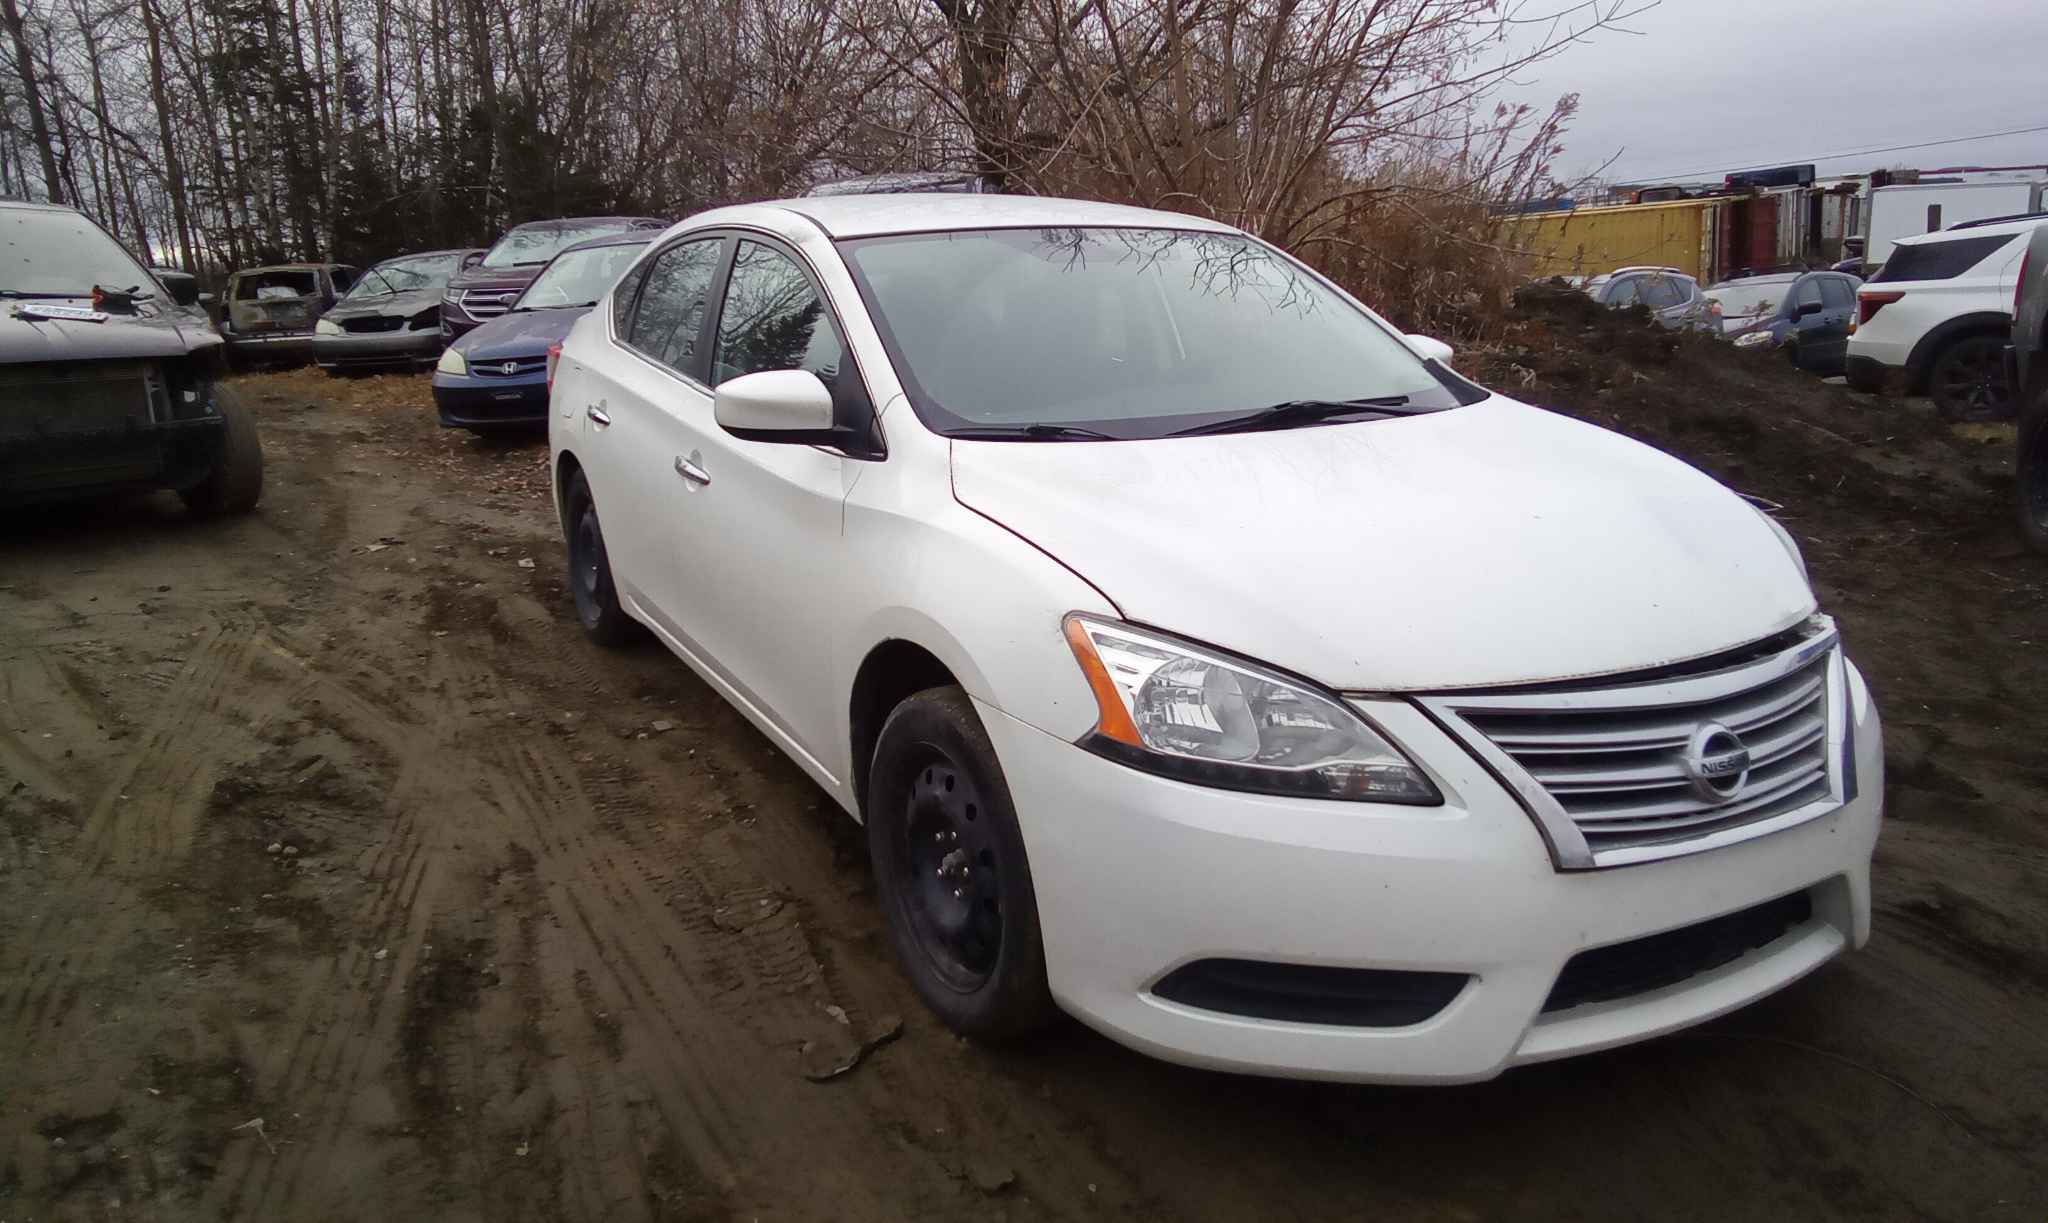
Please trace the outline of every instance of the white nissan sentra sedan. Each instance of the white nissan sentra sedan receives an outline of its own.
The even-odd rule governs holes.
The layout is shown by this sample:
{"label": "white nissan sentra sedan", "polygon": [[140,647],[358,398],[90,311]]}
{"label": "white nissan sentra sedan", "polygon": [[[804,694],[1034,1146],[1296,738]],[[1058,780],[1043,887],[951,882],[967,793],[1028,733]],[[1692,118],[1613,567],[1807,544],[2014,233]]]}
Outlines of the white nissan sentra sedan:
{"label": "white nissan sentra sedan", "polygon": [[1235,1071],[1348,1080],[1454,1082],[1667,1033],[1768,995],[1867,937],[1882,788],[1879,718],[1781,527],[1709,477],[1657,450],[1487,391],[1454,372],[1446,345],[1401,332],[1303,265],[1234,229],[1189,216],[1056,199],[916,195],[802,199],[708,211],[669,230],[564,341],[552,372],[551,447],[576,609],[591,638],[615,644],[643,625],[738,708],[866,828],[879,900],[902,969],[945,1024],[972,1037],[1016,1036],[1063,1010],[1134,1048],[1171,1060]]}

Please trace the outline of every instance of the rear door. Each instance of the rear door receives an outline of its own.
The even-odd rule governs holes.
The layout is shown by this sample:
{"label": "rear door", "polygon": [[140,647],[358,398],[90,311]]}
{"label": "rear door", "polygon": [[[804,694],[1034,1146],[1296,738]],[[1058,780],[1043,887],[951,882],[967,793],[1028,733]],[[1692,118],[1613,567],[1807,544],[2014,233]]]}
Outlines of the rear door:
{"label": "rear door", "polygon": [[614,311],[575,381],[572,398],[552,410],[582,413],[580,453],[603,527],[615,582],[635,607],[671,635],[692,640],[679,615],[692,576],[676,546],[679,477],[674,457],[702,447],[693,440],[711,416],[711,390],[705,383],[705,337],[713,294],[730,240],[721,235],[687,235],[653,255],[637,278],[638,294],[625,311]]}
{"label": "rear door", "polygon": [[1817,284],[1823,308],[1819,318],[1823,322],[1812,332],[1812,339],[1802,339],[1802,354],[1811,345],[1811,358],[1802,362],[1807,368],[1826,373],[1838,372],[1843,366],[1850,326],[1855,314],[1855,284],[1848,277],[1828,274],[1810,277]]}

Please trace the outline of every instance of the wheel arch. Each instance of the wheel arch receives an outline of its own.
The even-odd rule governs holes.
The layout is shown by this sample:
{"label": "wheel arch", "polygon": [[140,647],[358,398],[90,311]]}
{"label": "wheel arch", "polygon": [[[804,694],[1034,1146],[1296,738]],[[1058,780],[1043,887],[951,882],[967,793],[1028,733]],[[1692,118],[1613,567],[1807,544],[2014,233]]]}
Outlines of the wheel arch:
{"label": "wheel arch", "polygon": [[583,469],[573,450],[564,447],[556,457],[553,467],[553,477],[551,494],[559,528],[567,530],[567,516],[565,498],[567,485],[571,477],[581,473]]}
{"label": "wheel arch", "polygon": [[854,812],[865,820],[868,784],[875,747],[890,712],[908,696],[931,688],[963,684],[959,676],[936,654],[918,642],[902,637],[889,637],[877,643],[865,655],[855,673],[848,704],[848,729]]}
{"label": "wheel arch", "polygon": [[2008,335],[2012,326],[2012,315],[1999,311],[1973,311],[1944,321],[1928,331],[1915,345],[1906,362],[1910,392],[1918,394],[1925,392],[1933,364],[1948,347],[1961,340],[1987,334]]}

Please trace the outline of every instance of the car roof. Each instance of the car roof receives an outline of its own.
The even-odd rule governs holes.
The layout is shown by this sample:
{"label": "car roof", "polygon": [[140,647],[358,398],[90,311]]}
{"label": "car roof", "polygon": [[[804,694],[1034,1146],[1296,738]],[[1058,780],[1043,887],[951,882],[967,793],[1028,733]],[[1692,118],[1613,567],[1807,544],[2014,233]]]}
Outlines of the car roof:
{"label": "car roof", "polygon": [[659,236],[659,230],[641,229],[603,235],[574,243],[557,252],[556,257],[575,251],[612,246],[631,246],[646,245]]}
{"label": "car roof", "polygon": [[414,252],[394,256],[379,260],[370,266],[374,267],[405,260],[451,255],[465,255],[483,248],[449,248],[445,249]]}
{"label": "car roof", "polygon": [[806,218],[832,238],[841,239],[967,229],[1073,227],[1162,228],[1238,234],[1235,228],[1203,217],[1107,203],[1049,197],[990,194],[911,193],[809,197],[722,209],[690,218],[689,225],[754,221],[786,229],[790,214]]}
{"label": "car roof", "polygon": [[1709,286],[1709,291],[1718,289],[1748,285],[1761,285],[1790,283],[1809,273],[1805,272],[1786,272],[1765,274],[1747,277],[1732,278]]}
{"label": "car roof", "polygon": [[237,269],[233,273],[233,277],[279,271],[309,271],[351,266],[337,263],[281,263]]}
{"label": "car roof", "polygon": [[41,211],[50,212],[79,213],[78,209],[69,206],[36,201],[0,197],[0,208]]}
{"label": "car roof", "polygon": [[629,215],[598,215],[590,216],[540,219],[521,223],[508,227],[507,231],[574,227],[611,222],[634,224],[645,222],[665,226],[669,223],[661,218]]}
{"label": "car roof", "polygon": [[2048,224],[2048,220],[2037,216],[2028,218],[1931,232],[1897,239],[1894,245],[1916,245],[1944,241],[1997,236],[2009,236],[2027,233]]}

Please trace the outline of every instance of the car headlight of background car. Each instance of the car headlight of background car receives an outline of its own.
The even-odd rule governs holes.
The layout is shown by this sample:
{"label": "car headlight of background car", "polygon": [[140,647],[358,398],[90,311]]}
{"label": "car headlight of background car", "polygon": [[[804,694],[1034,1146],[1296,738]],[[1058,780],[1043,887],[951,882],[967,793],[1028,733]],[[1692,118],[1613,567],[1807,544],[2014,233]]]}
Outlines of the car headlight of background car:
{"label": "car headlight of background car", "polygon": [[444,351],[438,361],[436,371],[454,376],[466,376],[467,372],[466,360],[460,352],[451,347]]}
{"label": "car headlight of background car", "polygon": [[1777,343],[1777,336],[1770,330],[1757,330],[1740,335],[1734,338],[1733,343],[1736,347],[1742,348],[1765,347],[1772,346]]}
{"label": "car headlight of background car", "polygon": [[1443,800],[1435,785],[1386,738],[1336,699],[1275,671],[1158,634],[1075,612],[1065,619],[1065,635],[1098,701],[1098,725],[1079,742],[1088,749],[1131,766],[1192,783],[1270,794],[1434,806]]}
{"label": "car headlight of background car", "polygon": [[344,334],[344,330],[339,323],[323,318],[315,322],[314,333],[321,335],[331,335],[338,336]]}

